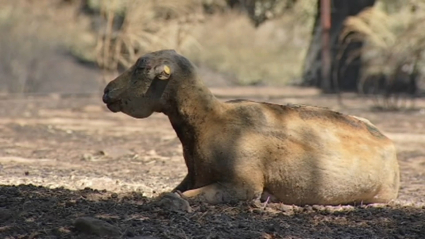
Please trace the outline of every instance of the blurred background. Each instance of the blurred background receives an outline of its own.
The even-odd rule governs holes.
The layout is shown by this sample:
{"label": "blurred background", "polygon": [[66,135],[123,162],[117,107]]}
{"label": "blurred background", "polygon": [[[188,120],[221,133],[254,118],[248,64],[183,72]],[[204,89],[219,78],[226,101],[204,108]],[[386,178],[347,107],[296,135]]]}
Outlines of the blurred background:
{"label": "blurred background", "polygon": [[[425,0],[0,0],[0,225],[0,238],[85,238],[74,226],[74,221],[82,216],[94,217],[118,227],[122,238],[151,235],[162,238],[424,238],[425,204],[425,56]],[[264,205],[260,212],[249,209],[195,206],[195,212],[187,217],[182,214],[170,214],[147,207],[151,199],[174,188],[187,174],[180,141],[165,115],[155,114],[143,120],[132,118],[122,113],[112,114],[102,102],[102,92],[106,84],[145,53],[166,48],[173,48],[196,64],[204,82],[221,101],[238,98],[282,104],[315,105],[368,119],[395,143],[401,172],[400,194],[395,203],[384,207],[327,207],[323,209],[312,208],[282,207],[282,216]]]}
{"label": "blurred background", "polygon": [[1,0],[0,8],[0,94],[89,94],[98,93],[108,81],[133,63],[140,55],[159,49],[172,48],[185,55],[197,65],[207,85],[211,87],[242,86],[282,86],[295,85],[319,88],[324,93],[352,92],[390,97],[394,94],[420,95],[423,87],[425,32],[421,27],[425,19],[425,0],[363,0],[359,1],[303,0],[18,0],[11,1]]}

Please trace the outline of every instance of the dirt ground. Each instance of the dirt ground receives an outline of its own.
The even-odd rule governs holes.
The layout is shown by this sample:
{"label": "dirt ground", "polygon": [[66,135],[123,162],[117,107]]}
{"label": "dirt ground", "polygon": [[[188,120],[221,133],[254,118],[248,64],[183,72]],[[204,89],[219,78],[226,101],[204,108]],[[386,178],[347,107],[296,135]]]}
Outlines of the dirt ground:
{"label": "dirt ground", "polygon": [[212,206],[197,202],[191,202],[192,212],[172,211],[155,204],[155,197],[177,185],[186,173],[181,146],[165,115],[156,114],[145,120],[133,119],[125,115],[111,113],[102,105],[100,96],[82,97],[1,97],[0,102],[0,238],[101,238],[108,234],[112,238],[320,238],[425,238],[425,98],[415,102],[418,109],[410,111],[384,112],[370,110],[371,103],[352,95],[346,95],[343,108],[337,105],[335,97],[318,95],[315,90],[287,88],[244,88],[213,88],[213,92],[224,100],[231,98],[243,98],[280,103],[291,103],[324,106],[347,113],[368,118],[396,142],[402,175],[402,184],[398,200],[389,205],[367,206],[310,206],[300,207],[280,204],[256,205],[246,204]]}

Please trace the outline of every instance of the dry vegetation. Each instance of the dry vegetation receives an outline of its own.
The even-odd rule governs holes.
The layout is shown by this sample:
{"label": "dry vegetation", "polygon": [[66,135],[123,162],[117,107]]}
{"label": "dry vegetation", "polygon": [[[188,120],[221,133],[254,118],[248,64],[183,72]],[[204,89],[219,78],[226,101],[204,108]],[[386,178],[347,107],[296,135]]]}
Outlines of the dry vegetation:
{"label": "dry vegetation", "polygon": [[[244,85],[259,83],[284,85],[294,81],[299,80],[303,60],[308,47],[311,19],[306,19],[306,21],[295,22],[295,18],[289,14],[279,20],[269,21],[256,28],[252,25],[248,19],[236,13],[228,13],[223,16],[213,16],[204,28],[200,25],[198,35],[199,41],[203,47],[201,52],[197,53],[188,52],[189,57],[200,64],[204,64],[218,71],[232,75],[237,82]],[[221,30],[211,31],[215,27],[221,26]]]}
{"label": "dry vegetation", "polygon": [[[153,0],[149,0],[142,2],[133,0],[131,1],[106,0],[98,2],[100,9],[101,15],[105,17],[106,24],[103,30],[99,32],[96,47],[96,56],[98,64],[105,69],[115,71],[121,66],[127,68],[133,64],[138,57],[150,51],[168,48],[176,49],[177,51],[181,51],[190,44],[192,46],[196,46],[197,41],[190,35],[190,29],[202,20],[202,7],[199,1],[189,0],[180,1],[166,0],[157,1]],[[114,28],[115,19],[118,14],[122,16],[123,20],[122,24],[118,27]]]}
{"label": "dry vegetation", "polygon": [[[420,0],[415,0],[403,1],[394,0],[390,1],[378,1],[374,7],[366,9],[357,16],[349,17],[345,23],[345,30],[339,39],[345,39],[346,42],[355,41],[364,41],[365,44],[361,51],[352,53],[348,61],[353,60],[361,54],[364,66],[362,76],[359,82],[359,88],[362,92],[364,87],[372,77],[374,82],[380,79],[382,81],[395,81],[399,75],[400,71],[406,71],[409,75],[416,74],[421,75],[425,65],[425,60],[423,56],[425,48],[425,34],[422,27],[425,20],[425,2]],[[390,99],[386,99],[384,107],[397,108],[398,102],[394,98],[392,103],[386,102]],[[374,93],[384,94],[384,98],[389,96],[388,89],[375,89]],[[383,82],[375,82],[374,84],[375,88],[382,88]],[[418,78],[419,85],[423,79]]]}
{"label": "dry vegetation", "polygon": [[188,53],[191,59],[221,72],[229,74],[240,84],[263,84],[283,85],[300,80],[303,61],[307,51],[316,8],[314,1],[308,0],[301,0],[296,2],[294,7],[282,14],[277,12],[269,13],[277,16],[255,28],[251,21],[243,14],[230,12],[220,15],[213,16],[197,31],[197,38],[203,47],[202,51],[198,53]]}
{"label": "dry vegetation", "polygon": [[[204,14],[201,1],[184,0],[180,1],[148,1],[142,5],[137,1],[120,1],[118,5],[112,1],[104,0],[100,6],[106,21],[106,26],[100,34],[97,50],[97,62],[106,69],[115,70],[120,66],[127,67],[139,56],[149,51],[162,48],[173,48],[186,55],[192,60],[209,68],[227,75],[234,79],[238,84],[271,83],[286,83],[299,77],[302,63],[307,47],[309,34],[315,5],[308,1],[299,1],[295,7],[277,20],[270,21],[256,28],[245,15],[232,11],[225,11],[211,16]],[[113,29],[113,19],[120,11],[124,17],[123,24],[117,30]]]}
{"label": "dry vegetation", "polygon": [[[300,80],[302,65],[308,46],[316,8],[315,1],[309,0],[273,0],[256,2],[252,12],[247,14],[227,8],[224,0],[163,0],[159,1],[147,0],[124,0],[76,0],[72,1],[56,0],[45,0],[35,1],[18,0],[14,1],[2,1],[0,9],[0,31],[9,33],[0,38],[0,63],[0,82],[7,87],[2,87],[2,92],[36,92],[40,90],[37,84],[49,77],[42,65],[54,47],[69,52],[81,62],[98,64],[115,75],[117,70],[127,67],[138,56],[146,52],[161,48],[174,48],[186,55],[203,69],[221,74],[227,84],[258,84],[283,85]],[[347,20],[347,32],[357,32],[350,40],[365,39],[367,43],[363,50],[366,69],[365,74],[380,72],[390,74],[395,65],[411,56],[419,56],[419,68],[424,65],[420,52],[424,45],[424,34],[420,27],[425,13],[423,1],[417,0],[378,1],[377,6]],[[87,15],[81,8],[81,2],[85,2],[92,13]],[[256,28],[255,22],[266,21]],[[244,1],[248,5],[256,1]],[[206,5],[210,6],[206,12]]]}
{"label": "dry vegetation", "polygon": [[[0,32],[8,32],[13,28],[12,33],[1,38],[0,60],[4,69],[0,72],[2,84],[11,85],[2,89],[6,92],[37,92],[39,89],[31,83],[40,81],[47,76],[46,68],[34,66],[32,70],[31,62],[43,64],[52,48],[60,49],[64,52],[69,52],[80,61],[84,63],[97,63],[106,69],[110,69],[125,68],[139,55],[149,51],[161,48],[175,48],[209,72],[217,72],[231,84],[250,84],[259,83],[283,85],[299,78],[303,59],[308,46],[315,7],[310,0],[300,0],[292,10],[288,11],[284,15],[268,21],[257,28],[246,15],[223,7],[222,1],[172,0],[151,1],[131,0],[122,1],[110,0],[87,0],[91,14],[81,11],[81,1],[45,0],[35,1],[17,0],[1,2],[0,15]],[[207,2],[222,10],[209,14],[202,10]],[[15,56],[11,62],[10,54]]]}
{"label": "dry vegetation", "polygon": [[[419,54],[420,56],[425,47],[425,34],[421,26],[425,20],[425,2],[412,0],[401,5],[397,11],[391,11],[389,7],[379,2],[375,7],[367,9],[357,16],[348,18],[346,22],[347,32],[354,31],[358,33],[355,37],[366,39],[366,45],[363,51],[364,60],[367,61],[367,72],[386,72],[390,73],[397,61],[406,61],[409,57],[413,57]],[[424,65],[422,57],[420,57],[419,64]]]}

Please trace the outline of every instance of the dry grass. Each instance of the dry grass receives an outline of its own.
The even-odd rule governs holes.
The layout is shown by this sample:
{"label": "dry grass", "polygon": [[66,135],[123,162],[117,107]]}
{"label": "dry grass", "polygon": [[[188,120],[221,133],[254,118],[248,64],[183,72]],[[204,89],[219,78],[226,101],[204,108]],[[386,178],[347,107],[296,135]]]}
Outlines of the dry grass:
{"label": "dry grass", "polygon": [[[356,39],[365,40],[366,44],[362,51],[357,54],[362,54],[365,64],[365,74],[382,72],[386,74],[391,74],[398,64],[418,58],[418,64],[422,69],[425,63],[422,57],[422,53],[425,48],[425,33],[422,27],[425,20],[425,2],[418,0],[402,1],[402,5],[400,1],[379,1],[375,7],[367,9],[356,16],[348,18],[345,23],[346,28],[344,33],[341,38],[346,37],[348,33],[355,32],[351,38]],[[397,7],[397,11],[393,10]]]}
{"label": "dry grass", "polygon": [[[141,0],[88,0],[94,10],[101,10],[102,16],[107,24],[102,24],[100,31],[93,32],[92,27],[100,16],[89,16],[79,13],[78,0],[73,4],[64,4],[62,0],[43,0],[35,1],[17,0],[0,2],[0,31],[9,32],[8,23],[14,30],[1,38],[0,60],[4,68],[8,68],[7,78],[2,70],[2,84],[14,85],[2,88],[9,92],[26,92],[28,76],[38,71],[31,68],[31,62],[43,62],[47,48],[55,48],[66,49],[80,60],[99,63],[103,68],[115,70],[120,66],[124,68],[130,65],[137,57],[146,52],[166,48],[173,48],[185,55],[197,64],[221,73],[226,78],[242,85],[260,82],[273,85],[277,84],[282,85],[300,79],[302,64],[309,42],[315,7],[310,0],[299,0],[293,8],[280,17],[269,21],[255,28],[246,14],[239,14],[228,11],[205,16],[202,11],[202,0],[143,0],[143,5]],[[118,30],[116,24],[112,28],[111,23],[116,18],[123,18],[123,23]],[[18,66],[14,73],[9,73],[12,63]],[[10,60],[10,54],[16,55],[16,61]]]}
{"label": "dry grass", "polygon": [[[202,14],[201,1],[186,0],[176,1],[172,0],[152,1],[146,1],[143,5],[138,1],[129,1],[116,3],[112,0],[104,0],[100,6],[107,22],[104,31],[100,33],[97,48],[97,61],[103,68],[115,71],[119,66],[128,67],[141,55],[150,51],[166,48],[173,48],[186,55],[192,60],[200,64],[234,78],[238,84],[250,84],[260,82],[279,84],[284,84],[299,78],[302,64],[308,42],[315,6],[306,0],[302,1],[283,17],[266,23],[256,29],[246,16],[234,13],[226,13],[207,17]],[[114,16],[120,11],[124,12],[124,22],[121,28],[114,32],[112,25]]]}
{"label": "dry grass", "polygon": [[[146,53],[152,51],[167,48],[171,48],[180,51],[185,48],[188,44],[196,45],[196,42],[190,33],[193,25],[199,23],[202,19],[200,13],[202,11],[200,2],[193,0],[183,0],[179,1],[169,0],[145,0],[142,5],[140,1],[132,0],[127,1],[109,0],[102,0],[100,3],[101,14],[106,18],[106,25],[103,31],[99,32],[96,48],[97,62],[103,68],[112,71],[116,71],[121,66],[127,68],[133,64],[137,58]],[[124,18],[122,26],[116,30],[113,28],[114,19],[120,11]]]}
{"label": "dry grass", "polygon": [[[400,95],[414,97],[416,93],[412,77],[415,77],[418,86],[422,85],[425,62],[423,55],[425,48],[425,33],[422,28],[425,18],[425,2],[420,0],[409,0],[407,1],[395,0],[390,1],[378,1],[374,7],[366,9],[356,16],[348,17],[345,22],[345,28],[340,37],[340,41],[344,42],[343,47],[354,41],[362,41],[365,43],[362,49],[351,54],[343,65],[348,65],[351,60],[355,59],[361,55],[363,67],[361,76],[358,87],[360,93],[367,92],[374,95],[376,107],[384,109],[399,109],[405,104],[407,100],[400,103]],[[378,101],[381,96],[383,98],[382,102]]]}
{"label": "dry grass", "polygon": [[193,50],[186,53],[190,58],[200,64],[205,65],[219,72],[229,75],[239,84],[246,85],[260,83],[275,85],[284,85],[299,80],[301,76],[302,66],[308,47],[315,11],[315,5],[309,0],[300,0],[293,9],[279,18],[268,21],[256,28],[246,16],[231,12],[210,17],[195,31],[196,37],[202,46],[201,51]]}

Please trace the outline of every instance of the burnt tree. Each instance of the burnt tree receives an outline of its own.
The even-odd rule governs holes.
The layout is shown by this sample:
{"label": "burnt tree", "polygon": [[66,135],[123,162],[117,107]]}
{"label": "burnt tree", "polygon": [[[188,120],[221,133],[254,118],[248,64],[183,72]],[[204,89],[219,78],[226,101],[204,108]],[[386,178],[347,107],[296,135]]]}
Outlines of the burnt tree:
{"label": "burnt tree", "polygon": [[[341,42],[340,35],[344,28],[344,22],[347,17],[356,15],[366,8],[374,5],[375,0],[331,0],[331,23],[329,44],[331,53],[331,73],[328,78],[323,79],[321,70],[322,68],[322,38],[321,11],[321,0],[318,0],[317,9],[311,42],[307,54],[304,64],[303,75],[303,85],[308,86],[314,86],[322,89],[322,91],[327,93],[334,92],[338,90],[349,91],[357,91],[357,82],[360,76],[361,64],[361,54],[357,54],[358,56],[353,59],[350,59],[353,53],[359,52],[363,45],[362,41],[344,42],[350,38],[348,34]],[[323,82],[324,79],[329,82]]]}

